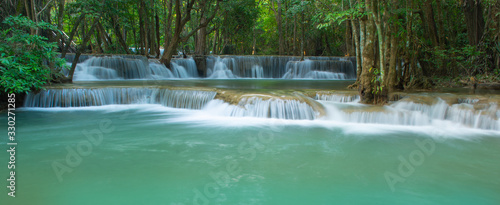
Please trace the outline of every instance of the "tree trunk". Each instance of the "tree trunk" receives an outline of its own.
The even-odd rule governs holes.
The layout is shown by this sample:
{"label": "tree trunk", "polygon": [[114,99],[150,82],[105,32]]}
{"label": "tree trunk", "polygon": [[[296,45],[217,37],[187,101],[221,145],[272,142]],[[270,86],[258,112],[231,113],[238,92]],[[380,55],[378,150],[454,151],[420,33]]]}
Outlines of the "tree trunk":
{"label": "tree trunk", "polygon": [[385,55],[384,44],[385,44],[384,39],[384,23],[381,16],[382,16],[379,9],[378,1],[374,1],[370,7],[371,7],[372,13],[372,17],[374,21],[376,28],[378,40],[379,65],[380,77],[382,82],[384,81],[385,69],[385,58],[384,53]]}
{"label": "tree trunk", "polygon": [[178,45],[180,39],[180,35],[174,34],[173,40],[172,38],[170,42],[170,43],[164,52],[160,61],[162,63],[169,68],[170,68],[170,63],[173,55],[177,49],[177,45]]}
{"label": "tree trunk", "polygon": [[155,16],[155,20],[156,36],[156,54],[157,52],[156,58],[159,58],[161,54],[160,49],[161,42],[160,41],[161,37],[160,36],[160,20],[158,14],[156,14]]}
{"label": "tree trunk", "polygon": [[[204,27],[199,29],[196,38],[197,36],[197,40],[195,46],[195,53],[198,55],[205,55],[206,45],[206,38],[207,34],[206,27]],[[203,17],[200,19],[200,23],[205,24],[207,19],[205,18],[207,17]]]}
{"label": "tree trunk", "polygon": [[215,32],[213,41],[213,45],[212,52],[213,54],[217,53],[217,48],[219,37],[219,29],[216,29]]}
{"label": "tree trunk", "polygon": [[424,15],[426,23],[427,32],[430,39],[433,47],[438,47],[439,45],[439,39],[437,31],[436,24],[434,18],[434,14],[432,4],[432,0],[424,0],[423,5],[424,3]]}
{"label": "tree trunk", "polygon": [[469,42],[470,45],[478,45],[483,35],[484,31],[485,22],[483,17],[481,1],[479,0],[463,0],[463,9],[464,11],[467,30]]}
{"label": "tree trunk", "polygon": [[277,0],[278,5],[277,12],[277,22],[278,26],[279,40],[279,55],[283,55],[284,53],[284,41],[283,34],[282,23],[281,0]]}
{"label": "tree trunk", "polygon": [[[305,60],[304,59],[305,52],[304,48],[305,34],[304,17],[304,12],[302,12],[301,17],[301,31],[302,29],[301,36],[302,34],[301,41],[301,51],[300,49],[301,55],[301,61]],[[303,3],[304,0],[302,0]]]}
{"label": "tree trunk", "polygon": [[222,0],[217,0],[216,6],[213,11],[214,13],[209,17],[205,23],[200,23],[198,26],[185,36],[181,37],[181,34],[187,22],[189,22],[191,18],[191,11],[195,2],[194,0],[188,1],[184,8],[186,13],[185,12],[184,18],[181,9],[182,6],[179,0],[175,0],[175,26],[173,38],[159,61],[164,64],[168,67],[170,67],[170,63],[172,56],[175,52],[179,43],[188,39],[193,35],[200,29],[207,26],[210,21],[214,18],[217,11],[219,7],[219,2]]}
{"label": "tree trunk", "polygon": [[357,78],[356,83],[359,83],[360,81],[360,77],[362,70],[362,64],[360,48],[360,43],[357,26],[354,20],[352,20],[351,23],[352,28],[353,32],[355,46],[356,54],[356,72]]}
{"label": "tree trunk", "polygon": [[353,34],[351,24],[351,20],[346,20],[345,23],[346,30],[345,35],[346,52],[346,56],[350,56],[354,55],[355,52],[353,48]]}
{"label": "tree trunk", "polygon": [[[395,33],[397,29],[397,25],[393,22],[389,27],[390,30],[388,31],[390,38],[390,57],[389,62],[388,73],[386,81],[386,86],[390,93],[391,92],[397,87],[398,83],[397,65],[398,59],[398,38],[396,34]],[[397,1],[398,0],[393,0],[393,2]]]}
{"label": "tree trunk", "polygon": [[61,52],[61,58],[64,58],[70,47],[74,37],[76,35],[78,28],[80,24],[84,19],[85,17],[85,13],[82,13],[76,21],[73,27],[69,37],[68,42],[65,47]]}
{"label": "tree trunk", "polygon": [[95,28],[97,24],[99,17],[95,17],[97,18],[94,18],[94,21],[90,29],[85,36],[82,43],[78,49],[70,69],[69,76],[70,81],[73,81],[73,77],[78,60],[81,54],[85,51],[87,43],[90,39]]}
{"label": "tree trunk", "polygon": [[113,16],[111,20],[112,20],[111,24],[112,23],[115,34],[117,36],[118,40],[119,43],[127,54],[131,54],[130,53],[129,49],[124,39],[123,38],[121,30],[120,30],[118,22],[115,16]]}
{"label": "tree trunk", "polygon": [[438,32],[439,39],[439,44],[441,49],[445,49],[445,36],[446,36],[444,28],[443,15],[444,15],[442,9],[442,2],[439,0],[436,1],[437,16]]}
{"label": "tree trunk", "polygon": [[256,53],[256,31],[254,27],[252,30],[253,31],[252,34],[253,39],[252,42],[252,55],[255,55]]}
{"label": "tree trunk", "polygon": [[406,47],[405,52],[404,69],[401,84],[404,86],[408,84],[410,80],[410,73],[412,62],[411,64],[413,53],[413,48],[412,44],[413,32],[412,28],[413,20],[413,0],[409,0],[406,9],[406,30],[407,32],[405,46]]}
{"label": "tree trunk", "polygon": [[[367,21],[366,17],[362,17],[359,22],[360,28],[360,38],[360,56],[364,56],[363,55],[364,49],[364,47],[366,43],[366,21]],[[361,62],[358,63],[362,64],[363,58],[361,57]],[[364,12],[364,10],[362,7],[361,12]]]}
{"label": "tree trunk", "polygon": [[[376,36],[375,24],[371,15],[367,16],[365,35],[366,35],[366,42],[364,46],[363,55],[363,70],[361,76],[361,82],[359,90],[360,91],[361,101],[364,103],[374,103],[375,101],[374,91],[375,93],[373,81],[374,76],[373,72],[376,64],[375,60],[375,44]],[[365,5],[367,5],[367,11],[372,13],[371,0],[365,0]]]}
{"label": "tree trunk", "polygon": [[141,48],[142,52],[141,53],[147,57],[148,55],[149,57],[149,50],[148,33],[147,29],[148,27],[147,18],[148,18],[145,11],[145,5],[144,0],[141,0],[139,3],[139,10],[140,30]]}
{"label": "tree trunk", "polygon": [[95,31],[94,33],[95,39],[97,46],[98,52],[96,53],[103,53],[104,51],[101,45],[102,45],[102,41],[101,37],[102,37],[99,31],[99,29],[94,29]]}
{"label": "tree trunk", "polygon": [[[62,33],[63,29],[63,25],[64,9],[65,0],[59,0],[58,3],[58,17],[57,26],[58,28]],[[59,33],[58,32],[58,36],[60,45],[61,52],[64,49],[65,45],[65,38],[63,34]]]}
{"label": "tree trunk", "polygon": [[296,16],[294,16],[294,20],[293,37],[293,55],[297,56],[298,55],[297,36],[297,20]]}
{"label": "tree trunk", "polygon": [[105,50],[108,51],[110,50],[110,44],[112,44],[111,38],[109,36],[105,30],[100,22],[98,22],[97,29],[98,30],[100,34],[100,38],[101,38],[104,45]]}
{"label": "tree trunk", "polygon": [[171,33],[172,17],[172,4],[173,4],[172,0],[168,1],[168,5],[167,2],[167,0],[164,0],[164,8],[166,8],[166,15],[164,22],[164,53],[167,48],[170,42],[169,42],[172,37]]}

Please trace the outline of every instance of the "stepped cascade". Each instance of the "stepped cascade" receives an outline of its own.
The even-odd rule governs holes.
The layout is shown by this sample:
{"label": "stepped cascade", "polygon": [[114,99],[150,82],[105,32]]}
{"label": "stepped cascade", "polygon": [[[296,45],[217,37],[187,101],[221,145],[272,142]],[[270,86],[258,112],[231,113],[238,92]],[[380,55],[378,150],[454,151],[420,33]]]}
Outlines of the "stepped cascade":
{"label": "stepped cascade", "polygon": [[115,56],[110,56],[84,57],[86,60],[76,65],[74,77],[74,81],[115,80],[138,79],[159,79],[182,78],[193,78],[198,76],[196,65],[192,58],[182,59],[174,59],[171,63],[171,69],[169,69],[164,65],[154,61],[149,62],[148,59],[142,56],[124,55],[119,55]]}
{"label": "stepped cascade", "polygon": [[371,106],[360,104],[358,95],[342,93],[337,94],[318,92],[313,99],[300,94],[293,94],[288,97],[280,94],[262,97],[249,95],[236,100],[225,101],[224,99],[231,99],[232,94],[223,90],[211,91],[190,89],[186,90],[155,87],[109,87],[105,88],[53,88],[27,95],[24,107],[74,107],[97,106],[117,104],[159,104],[167,107],[203,110],[215,116],[269,118],[292,120],[313,120],[338,122],[399,125],[410,126],[428,126],[441,123],[450,123],[472,128],[488,130],[500,130],[500,109],[496,100],[489,101],[467,98],[458,98],[450,103],[438,97],[426,102],[422,102],[417,98],[408,97],[386,106]]}
{"label": "stepped cascade", "polygon": [[[352,79],[356,79],[356,62],[354,57],[308,57],[302,62],[299,57],[287,56],[207,56],[206,61],[206,78],[211,79],[227,79],[242,78],[269,79],[274,78],[297,79],[340,80]],[[78,61],[77,67],[75,68],[74,81],[100,81],[107,80],[148,79],[174,79],[197,78],[204,78],[204,76],[200,76],[196,63],[193,58],[173,58],[170,65],[170,69],[160,63],[156,60],[148,60],[145,56],[131,55],[102,55],[98,56],[86,55],[81,55]],[[74,55],[65,55],[68,65],[74,60]],[[65,76],[69,73],[65,70]]]}
{"label": "stepped cascade", "polygon": [[242,98],[237,105],[231,105],[221,100],[215,100],[209,103],[205,109],[215,114],[220,114],[224,116],[237,117],[246,117],[269,118],[281,119],[298,120],[311,120],[316,119],[319,113],[306,103],[297,100],[277,99],[263,99],[258,97]]}
{"label": "stepped cascade", "polygon": [[352,68],[352,61],[335,61],[313,60],[306,60],[304,61],[291,61],[286,64],[287,72],[282,78],[295,79],[337,79],[341,80],[348,79],[354,79],[356,74]]}
{"label": "stepped cascade", "polygon": [[73,89],[49,89],[35,94],[31,93],[27,95],[24,107],[74,107],[97,106],[117,104],[160,104],[168,107],[194,109],[201,109],[207,103],[215,97],[216,93],[211,91],[181,90],[176,90],[144,87],[146,88],[99,88],[85,89],[81,88]]}

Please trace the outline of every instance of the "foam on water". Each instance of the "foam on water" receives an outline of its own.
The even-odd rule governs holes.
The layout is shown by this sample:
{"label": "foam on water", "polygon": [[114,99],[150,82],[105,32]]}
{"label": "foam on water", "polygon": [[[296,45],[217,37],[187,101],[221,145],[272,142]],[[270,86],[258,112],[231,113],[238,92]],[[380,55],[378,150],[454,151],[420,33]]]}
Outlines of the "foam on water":
{"label": "foam on water", "polygon": [[358,95],[350,95],[332,94],[322,94],[318,93],[315,97],[316,100],[330,101],[333,102],[346,103],[359,102],[360,100],[360,96]]}
{"label": "foam on water", "polygon": [[311,120],[316,119],[318,113],[310,106],[306,103],[295,100],[269,99],[265,100],[257,97],[242,98],[238,104],[239,105],[231,105],[221,100],[213,100],[202,110],[217,115],[236,117],[245,117],[268,118],[299,120]]}
{"label": "foam on water", "polygon": [[500,131],[500,110],[496,103],[470,104],[466,103],[450,104],[439,98],[429,104],[404,99],[387,106],[373,106],[358,104],[359,96],[346,94],[317,94],[314,100],[299,94],[293,97],[287,98],[268,96],[260,96],[242,97],[235,105],[216,98],[217,92],[213,91],[183,90],[175,90],[151,87],[125,88],[116,88],[105,88],[51,89],[28,94],[25,101],[25,107],[87,107],[122,104],[158,104],[166,107],[201,110],[199,114],[215,117],[246,118],[255,118],[260,120],[264,118],[281,119],[288,121],[305,120],[321,123],[326,122],[337,124],[351,123],[356,124],[369,124],[416,127],[459,127],[463,128]]}
{"label": "foam on water", "polygon": [[208,91],[186,90],[175,90],[155,88],[149,88],[105,88],[83,89],[50,89],[42,91],[38,93],[29,93],[25,100],[24,107],[80,107],[97,106],[117,104],[160,104],[168,107],[192,109],[201,109],[207,103],[215,97],[216,92]]}
{"label": "foam on water", "polygon": [[176,58],[172,59],[172,63],[174,63],[178,66],[181,66],[185,70],[187,74],[187,78],[195,78],[199,77],[198,72],[196,65],[196,64],[193,58],[189,57],[190,58]]}
{"label": "foam on water", "polygon": [[347,60],[339,61],[310,60],[307,59],[303,61],[291,61],[286,64],[287,72],[283,76],[283,78],[288,79],[328,79],[339,80],[352,79],[356,77],[354,69],[351,61],[345,61]]}
{"label": "foam on water", "polygon": [[171,69],[169,69],[164,65],[157,62],[149,62],[145,57],[135,56],[107,56],[103,57],[92,57],[76,66],[73,81],[93,81],[133,79],[162,79],[183,78],[181,79],[198,77],[196,66],[193,58],[172,60],[171,65]]}
{"label": "foam on water", "polygon": [[236,78],[236,77],[233,73],[223,61],[219,56],[215,62],[213,69],[209,70],[208,73],[208,77],[206,78],[213,79],[229,79]]}

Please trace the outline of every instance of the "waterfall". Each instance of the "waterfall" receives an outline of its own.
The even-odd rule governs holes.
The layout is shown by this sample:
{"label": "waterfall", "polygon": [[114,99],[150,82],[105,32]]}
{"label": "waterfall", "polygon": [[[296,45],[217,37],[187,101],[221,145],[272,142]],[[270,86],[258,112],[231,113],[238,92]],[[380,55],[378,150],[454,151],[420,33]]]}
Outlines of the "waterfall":
{"label": "waterfall", "polygon": [[316,119],[320,112],[314,110],[308,103],[295,100],[273,98],[269,99],[264,99],[257,97],[250,97],[248,98],[242,98],[237,105],[231,105],[221,100],[212,100],[204,109],[215,114],[234,117],[247,117],[270,118],[280,119],[299,120],[311,120]]}
{"label": "waterfall", "polygon": [[242,96],[234,105],[219,99],[231,99],[235,93],[219,92],[221,96],[216,99],[217,91],[189,90],[182,90],[153,87],[111,87],[109,88],[74,88],[70,89],[52,88],[35,93],[30,93],[26,96],[24,107],[76,107],[97,106],[117,104],[159,104],[167,107],[191,109],[201,109],[214,115],[219,115],[231,117],[246,117],[269,118],[293,120],[313,120],[317,119],[341,122],[397,125],[412,126],[440,126],[444,123],[479,129],[500,131],[500,110],[495,100],[488,100],[451,98],[447,101],[437,98],[406,98],[386,106],[372,106],[359,104],[359,95],[343,93],[317,92],[314,100],[298,92],[287,96],[261,95]]}
{"label": "waterfall", "polygon": [[193,58],[189,57],[191,58],[176,58],[172,59],[172,63],[174,63],[178,66],[182,66],[185,70],[187,74],[190,78],[194,78],[199,77],[198,72],[198,70],[195,62]]}
{"label": "waterfall", "polygon": [[161,104],[168,107],[194,109],[201,109],[207,103],[215,97],[216,92],[210,91],[184,90],[177,90],[143,87],[145,88],[102,88],[86,89],[82,88],[74,89],[48,89],[35,94],[30,92],[26,98],[24,106],[27,107],[74,107],[97,106],[116,104]]}
{"label": "waterfall", "polygon": [[[125,79],[130,79],[147,78],[152,75],[147,59],[143,59],[125,58],[118,56],[114,56],[110,57],[93,57],[89,59],[82,63],[78,64],[78,69],[75,69],[74,79],[75,81],[96,80]],[[111,72],[112,69],[115,72]]]}
{"label": "waterfall", "polygon": [[[356,75],[355,66],[356,62],[354,58],[338,57],[306,57],[306,61],[298,61],[299,57],[287,56],[208,56],[206,60],[207,78],[217,78],[221,79],[236,78],[276,78],[299,79],[335,79],[339,80],[348,79],[355,79]],[[172,58],[170,69],[172,75],[166,71],[161,71],[161,66],[156,65],[149,63],[147,57],[136,55],[122,55],[102,56],[82,55],[79,59],[78,67],[75,71],[74,81],[81,81],[137,79],[199,78],[198,69],[193,58]],[[69,63],[74,59],[74,55],[68,54],[65,58]],[[114,70],[116,75],[110,71]]]}
{"label": "waterfall", "polygon": [[[351,100],[343,98],[339,96],[317,95],[316,99],[332,101],[324,101],[324,106],[327,107],[327,119],[336,121],[358,123],[385,124],[396,125],[417,126],[432,125],[440,121],[445,122],[449,122],[472,128],[491,130],[500,130],[500,110],[497,103],[490,102],[476,105],[467,103],[449,104],[445,101],[439,98],[430,103],[426,103],[414,102],[410,99],[405,99],[394,103],[388,106],[344,105],[336,105],[328,102],[347,102]],[[479,102],[475,100],[471,102]]]}
{"label": "waterfall", "polygon": [[[438,120],[445,120],[457,123],[474,128],[485,129],[500,130],[500,111],[496,103],[483,104],[476,109],[473,104],[467,103],[461,103],[457,104],[449,105],[443,100],[438,98],[437,103],[430,105],[408,101],[400,101],[393,104],[393,107],[423,114],[431,119]],[[470,102],[476,103],[479,101],[474,100]]]}
{"label": "waterfall", "polygon": [[77,64],[74,75],[73,80],[76,81],[93,81],[97,80],[118,79],[124,79],[120,77],[119,77],[117,72],[113,69],[104,67],[96,66],[92,66]]}
{"label": "waterfall", "polygon": [[323,80],[330,79],[334,79],[343,80],[347,79],[346,75],[343,73],[334,73],[326,71],[310,71],[310,72],[306,74],[305,78],[312,79],[319,79]]}
{"label": "waterfall", "polygon": [[[322,79],[352,79],[356,78],[356,72],[355,67],[356,63],[355,58],[349,57],[306,57],[311,63],[310,68],[308,72],[304,72],[302,76],[293,76],[290,70],[289,62],[299,62],[300,58],[291,56],[228,56],[208,56],[206,62],[207,70],[215,70],[215,64],[218,62],[222,62],[235,76],[243,78],[255,78],[256,69],[261,69],[258,67],[262,67],[262,77],[258,78],[299,78]],[[307,76],[306,76],[309,72],[313,72]]]}
{"label": "waterfall", "polygon": [[284,74],[283,78],[288,79],[336,79],[334,80],[352,79],[356,77],[355,70],[351,61],[344,60],[340,61],[320,60],[307,60],[302,61],[292,61],[288,62],[286,66],[288,72]]}
{"label": "waterfall", "polygon": [[222,59],[219,56],[214,64],[213,71],[212,69],[210,73],[209,71],[209,77],[207,78],[216,79],[225,79],[236,78],[236,77],[228,67],[226,62],[225,64]]}
{"label": "waterfall", "polygon": [[252,78],[264,78],[264,74],[263,67],[262,67],[258,65],[253,65],[251,70],[252,72]]}
{"label": "waterfall", "polygon": [[356,109],[351,111],[343,112],[341,117],[344,122],[364,123],[377,124],[404,125],[413,126],[421,126],[430,124],[430,119],[422,114],[417,112],[413,113],[409,112],[403,112],[396,110],[387,109],[383,109],[379,111],[362,111]]}
{"label": "waterfall", "polygon": [[138,79],[158,79],[181,78],[189,78],[198,77],[196,65],[192,58],[184,59],[176,59],[171,61],[171,71],[163,65],[157,62],[150,62],[143,56],[125,56],[114,56],[92,57],[81,63],[77,64],[74,76],[74,81],[84,81],[107,80]]}
{"label": "waterfall", "polygon": [[179,78],[189,78],[190,76],[184,67],[177,64],[173,62],[170,63],[172,71],[174,77]]}
{"label": "waterfall", "polygon": [[151,62],[149,63],[149,67],[151,70],[153,75],[152,78],[156,79],[171,78],[175,78],[174,74],[164,65],[162,64]]}
{"label": "waterfall", "polygon": [[358,95],[353,95],[335,94],[325,94],[317,93],[315,97],[316,100],[330,101],[335,102],[342,103],[359,102],[360,100],[360,96]]}

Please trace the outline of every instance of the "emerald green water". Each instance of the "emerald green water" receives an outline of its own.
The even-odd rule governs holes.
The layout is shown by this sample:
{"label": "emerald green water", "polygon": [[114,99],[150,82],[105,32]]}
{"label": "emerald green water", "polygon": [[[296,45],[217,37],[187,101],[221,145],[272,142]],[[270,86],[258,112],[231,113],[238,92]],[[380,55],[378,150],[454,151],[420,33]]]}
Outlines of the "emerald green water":
{"label": "emerald green water", "polygon": [[[16,198],[7,197],[8,153],[4,151],[0,152],[0,177],[4,188],[0,196],[2,204],[198,204],[500,204],[500,136],[498,132],[456,127],[419,127],[338,123],[330,121],[300,121],[247,118],[212,117],[200,111],[167,108],[154,105],[116,105],[110,106],[82,108],[21,109],[16,112],[16,135],[18,140],[16,164]],[[87,156],[81,156],[81,162],[62,175],[61,182],[53,168],[54,161],[66,166],[67,146],[76,151],[77,144],[89,142],[83,132],[99,129],[103,134],[102,141],[93,145]],[[413,172],[402,173],[404,182],[395,183],[392,190],[385,176],[388,172],[401,176],[398,168],[402,163],[398,157],[410,162],[410,155],[418,163],[411,165]],[[417,145],[416,140],[434,145],[429,154]],[[2,117],[0,129],[7,131],[7,119]],[[3,150],[7,150],[5,133],[0,142]]]}

